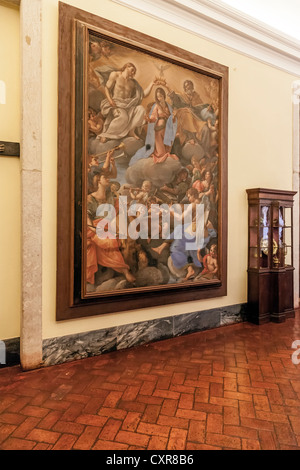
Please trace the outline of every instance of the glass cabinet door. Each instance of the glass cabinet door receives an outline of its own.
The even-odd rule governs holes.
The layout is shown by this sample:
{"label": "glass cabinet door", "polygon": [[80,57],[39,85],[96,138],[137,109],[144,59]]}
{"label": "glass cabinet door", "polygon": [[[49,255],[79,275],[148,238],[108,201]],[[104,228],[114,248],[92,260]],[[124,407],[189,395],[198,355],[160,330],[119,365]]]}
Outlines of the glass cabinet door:
{"label": "glass cabinet door", "polygon": [[258,204],[249,206],[249,268],[259,269],[264,268],[270,268],[270,261],[271,257],[269,248],[271,236],[271,205],[262,205]]}
{"label": "glass cabinet door", "polygon": [[292,257],[292,207],[283,207],[283,224],[280,228],[281,232],[279,242],[279,250],[281,263],[280,264],[284,267],[288,266],[292,266],[293,262]]}
{"label": "glass cabinet door", "polygon": [[268,268],[270,265],[269,261],[270,257],[269,249],[270,243],[270,206],[261,206],[260,211],[259,229],[260,251],[260,264],[259,262],[261,268]]}
{"label": "glass cabinet door", "polygon": [[258,269],[258,236],[259,218],[258,205],[250,205],[249,208],[249,261],[248,259],[249,268],[253,268]]}
{"label": "glass cabinet door", "polygon": [[279,268],[281,265],[282,260],[280,259],[279,254],[278,248],[280,239],[282,236],[282,228],[284,224],[283,219],[283,208],[278,205],[280,204],[274,204],[272,207],[272,233],[273,237],[272,244],[273,242],[272,262],[272,266],[275,268]]}
{"label": "glass cabinet door", "polygon": [[287,266],[292,266],[292,208],[279,205],[273,206],[273,228],[273,252],[272,263],[273,267],[278,268],[283,268]]}

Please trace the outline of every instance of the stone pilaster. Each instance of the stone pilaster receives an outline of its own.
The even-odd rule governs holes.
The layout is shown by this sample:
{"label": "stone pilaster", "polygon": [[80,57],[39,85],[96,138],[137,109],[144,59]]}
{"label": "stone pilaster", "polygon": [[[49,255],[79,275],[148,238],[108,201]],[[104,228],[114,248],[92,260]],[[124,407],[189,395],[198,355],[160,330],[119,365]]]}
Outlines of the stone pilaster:
{"label": "stone pilaster", "polygon": [[21,365],[24,370],[38,368],[42,362],[42,0],[21,0],[21,39],[22,61],[21,77],[22,95],[21,175],[22,187],[22,299],[20,353]]}

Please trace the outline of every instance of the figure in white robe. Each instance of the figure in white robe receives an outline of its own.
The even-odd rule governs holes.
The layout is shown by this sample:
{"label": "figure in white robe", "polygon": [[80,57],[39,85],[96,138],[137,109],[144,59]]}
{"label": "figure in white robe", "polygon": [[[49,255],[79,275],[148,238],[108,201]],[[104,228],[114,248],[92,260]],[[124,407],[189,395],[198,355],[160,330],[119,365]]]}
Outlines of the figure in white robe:
{"label": "figure in white robe", "polygon": [[99,137],[102,143],[108,140],[118,140],[130,136],[139,139],[134,130],[139,127],[144,123],[145,109],[141,104],[143,98],[148,96],[152,89],[154,82],[152,81],[145,91],[134,78],[136,71],[134,64],[128,63],[123,66],[121,70],[111,72],[108,80],[105,86],[105,92],[106,98],[101,103],[101,112],[105,119],[103,130]]}

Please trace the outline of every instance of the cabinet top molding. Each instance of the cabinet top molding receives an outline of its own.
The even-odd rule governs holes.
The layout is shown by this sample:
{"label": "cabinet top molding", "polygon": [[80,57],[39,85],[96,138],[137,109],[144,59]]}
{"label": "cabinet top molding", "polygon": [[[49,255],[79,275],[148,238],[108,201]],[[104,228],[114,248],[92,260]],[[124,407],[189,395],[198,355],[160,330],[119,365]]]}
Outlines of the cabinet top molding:
{"label": "cabinet top molding", "polygon": [[282,201],[293,201],[293,197],[298,193],[296,191],[286,190],[281,190],[265,188],[252,188],[250,189],[246,189],[246,191],[248,195],[248,201],[253,200],[258,198],[263,199],[278,200],[279,197]]}

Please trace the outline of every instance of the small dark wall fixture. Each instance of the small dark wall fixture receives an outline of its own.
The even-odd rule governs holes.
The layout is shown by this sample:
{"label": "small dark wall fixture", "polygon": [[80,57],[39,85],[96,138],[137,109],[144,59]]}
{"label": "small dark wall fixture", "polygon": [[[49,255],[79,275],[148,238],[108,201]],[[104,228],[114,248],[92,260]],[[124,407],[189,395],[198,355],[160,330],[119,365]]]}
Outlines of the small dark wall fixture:
{"label": "small dark wall fixture", "polygon": [[20,144],[18,143],[2,141],[0,141],[0,156],[7,156],[20,157]]}

